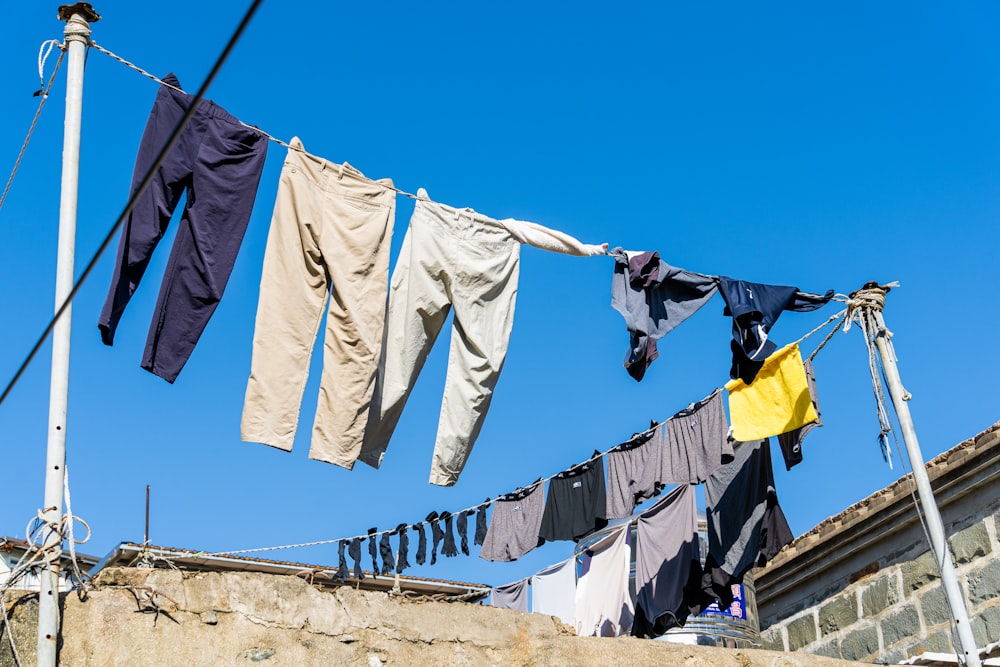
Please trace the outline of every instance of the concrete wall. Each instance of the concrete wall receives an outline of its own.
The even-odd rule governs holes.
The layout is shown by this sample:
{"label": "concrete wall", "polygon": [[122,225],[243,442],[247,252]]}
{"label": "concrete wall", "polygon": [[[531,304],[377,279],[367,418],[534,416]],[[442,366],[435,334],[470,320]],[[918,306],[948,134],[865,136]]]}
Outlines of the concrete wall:
{"label": "concrete wall", "polygon": [[[553,617],[459,602],[416,600],[381,592],[356,590],[345,585],[332,591],[317,589],[299,577],[249,573],[215,573],[111,568],[98,575],[95,588],[84,601],[71,593],[64,598],[59,657],[60,666],[260,665],[269,667],[322,665],[405,666],[560,666],[683,665],[687,667],[849,667],[845,661],[769,651],[689,646],[629,637],[613,638],[576,637],[570,628]],[[25,594],[7,605],[22,666],[35,664],[37,594]],[[0,667],[15,667],[5,627],[0,629]]]}
{"label": "concrete wall", "polygon": [[[764,648],[891,664],[924,652],[954,652],[957,643],[938,571],[919,520],[908,480],[904,478],[827,520],[792,543],[766,567],[756,571],[758,603]],[[1000,423],[929,462],[928,471],[941,512],[977,644],[982,647],[1000,638]]]}

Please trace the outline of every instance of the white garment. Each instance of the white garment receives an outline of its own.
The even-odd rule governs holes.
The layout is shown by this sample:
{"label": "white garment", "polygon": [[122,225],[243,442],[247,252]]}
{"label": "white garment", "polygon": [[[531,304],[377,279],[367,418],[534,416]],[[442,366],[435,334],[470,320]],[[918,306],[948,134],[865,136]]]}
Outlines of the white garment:
{"label": "white garment", "polygon": [[575,558],[570,559],[543,569],[531,577],[531,612],[557,616],[562,621],[570,625],[574,625],[576,585]]}
{"label": "white garment", "polygon": [[583,256],[594,256],[607,254],[608,243],[598,245],[586,244],[563,232],[551,229],[535,223],[508,218],[496,221],[522,244],[527,244],[545,250],[567,254]]}
{"label": "white garment", "polygon": [[378,469],[381,464],[395,428],[419,374],[450,312],[453,316],[448,367],[431,467],[430,484],[452,486],[458,479],[484,423],[507,354],[518,288],[520,243],[571,254],[588,255],[603,254],[603,247],[586,245],[568,235],[534,224],[514,220],[498,221],[469,209],[458,209],[429,200],[427,192],[421,188],[390,282],[384,344],[358,460]]}
{"label": "white garment", "polygon": [[575,596],[575,628],[579,636],[618,636],[630,630],[634,614],[634,607],[629,591],[630,552],[629,541],[630,529],[627,523],[590,548],[584,556]]}

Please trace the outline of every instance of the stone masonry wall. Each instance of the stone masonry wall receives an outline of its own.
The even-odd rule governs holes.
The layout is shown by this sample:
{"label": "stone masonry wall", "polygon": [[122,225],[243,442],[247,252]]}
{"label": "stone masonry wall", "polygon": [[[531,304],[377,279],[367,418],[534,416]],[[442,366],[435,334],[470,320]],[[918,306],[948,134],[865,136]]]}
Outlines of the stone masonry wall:
{"label": "stone masonry wall", "polygon": [[[322,591],[298,577],[251,573],[215,573],[111,568],[101,573],[85,601],[70,593],[63,598],[59,659],[61,667],[212,666],[303,667],[337,665],[428,667],[432,666],[505,667],[679,665],[686,667],[849,667],[846,661],[755,649],[732,649],[684,645],[627,637],[610,638],[578,637],[555,617],[458,602],[411,599],[382,592],[356,590],[348,586]],[[9,634],[0,621],[0,667],[36,664],[37,594],[8,599],[5,607],[12,626]],[[13,636],[20,662],[11,653],[8,636]]]}
{"label": "stone masonry wall", "polygon": [[[829,531],[817,542],[787,556],[772,573],[770,567],[758,572],[758,591],[763,587],[765,602],[760,607],[763,647],[774,650],[796,651],[851,660],[891,664],[925,652],[955,653],[958,635],[953,635],[951,616],[937,568],[919,523],[914,518],[908,528],[868,536],[863,544],[864,522],[845,520],[839,531]],[[1000,456],[998,425],[965,444],[967,451],[939,463],[938,485],[948,479],[952,493],[942,513],[960,585],[965,598],[975,639],[980,648],[1000,639],[1000,483],[994,474],[982,474],[962,482],[961,464],[978,471],[991,470]],[[788,575],[790,590],[798,586],[801,594],[798,602],[767,601],[768,578],[793,567],[796,560],[813,556],[823,543],[838,545],[825,557],[830,563],[848,563],[853,571],[845,578],[835,565],[825,567],[827,575]],[[984,437],[994,453],[967,446]],[[781,594],[790,601],[791,593]],[[813,533],[822,533],[822,525]]]}

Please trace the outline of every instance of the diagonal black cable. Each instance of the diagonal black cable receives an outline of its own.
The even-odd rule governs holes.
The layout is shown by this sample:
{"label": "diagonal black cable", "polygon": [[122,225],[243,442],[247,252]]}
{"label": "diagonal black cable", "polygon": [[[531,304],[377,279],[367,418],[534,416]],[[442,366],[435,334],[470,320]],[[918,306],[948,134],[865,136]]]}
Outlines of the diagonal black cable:
{"label": "diagonal black cable", "polygon": [[242,35],[263,0],[254,0],[250,6],[201,86],[195,95],[190,105],[126,205],[124,209],[90,261],[74,284],[66,299],[59,307],[39,338],[0,396],[0,406],[4,402],[48,337],[57,322],[71,302],[117,233],[126,218],[131,212],[140,196],[146,189],[168,153],[174,145],[216,76]]}

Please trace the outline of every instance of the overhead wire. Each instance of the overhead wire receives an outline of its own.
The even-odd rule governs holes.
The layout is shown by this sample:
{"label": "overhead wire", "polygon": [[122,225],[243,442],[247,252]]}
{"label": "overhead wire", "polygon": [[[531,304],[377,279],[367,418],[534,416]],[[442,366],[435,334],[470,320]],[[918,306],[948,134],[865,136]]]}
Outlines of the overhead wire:
{"label": "overhead wire", "polygon": [[192,100],[190,104],[126,204],[122,212],[106,235],[95,253],[73,285],[65,300],[60,304],[55,313],[0,396],[1,406],[51,333],[56,323],[69,306],[109,245],[136,204],[139,198],[153,180],[155,174],[193,115],[208,89],[244,32],[263,0],[254,0],[248,9]]}

